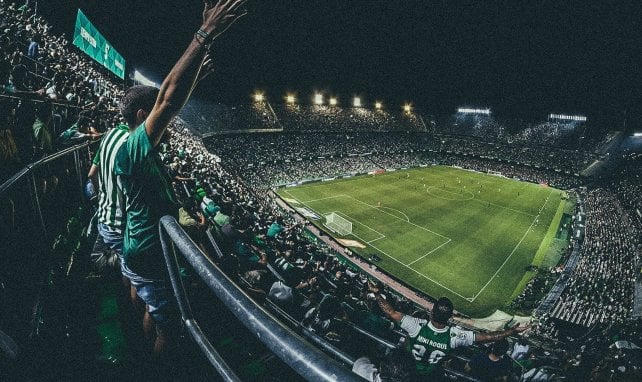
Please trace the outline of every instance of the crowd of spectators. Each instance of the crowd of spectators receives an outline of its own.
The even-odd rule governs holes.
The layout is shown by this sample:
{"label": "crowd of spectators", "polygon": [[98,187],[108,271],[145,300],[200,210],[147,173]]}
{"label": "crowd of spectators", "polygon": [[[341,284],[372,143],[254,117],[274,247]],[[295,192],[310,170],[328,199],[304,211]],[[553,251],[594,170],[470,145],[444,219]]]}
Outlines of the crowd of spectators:
{"label": "crowd of spectators", "polygon": [[631,317],[634,285],[637,276],[634,266],[639,255],[640,231],[633,225],[628,213],[623,210],[614,194],[607,190],[599,188],[587,192],[584,199],[586,211],[586,235],[583,243],[581,257],[558,303],[552,312],[554,317],[589,327],[597,322],[621,324]]}
{"label": "crowd of spectators", "polygon": [[42,17],[36,16],[31,8],[2,2],[0,9],[0,119],[3,123],[0,127],[0,171],[4,176],[29,163],[70,144],[97,137],[114,124],[117,112],[116,106],[122,94],[122,89],[111,81],[110,75],[106,74],[87,58],[71,47],[65,36],[51,34],[51,28]]}
{"label": "crowd of spectators", "polygon": [[280,119],[285,131],[292,132],[343,132],[360,131],[364,132],[373,131],[425,131],[429,129],[421,116],[410,112],[393,113],[382,109],[371,109],[359,107],[344,107],[328,105],[315,105],[311,106],[296,104],[288,104],[275,107],[275,113]]}
{"label": "crowd of spectators", "polygon": [[279,184],[286,184],[308,179],[315,179],[387,169],[433,164],[453,165],[485,172],[491,171],[533,182],[552,184],[562,188],[571,188],[579,184],[576,174],[590,162],[590,154],[571,152],[564,150],[548,150],[524,147],[514,147],[458,137],[436,137],[430,134],[405,132],[401,133],[390,132],[382,133],[363,132],[359,133],[281,133],[252,135],[252,139],[247,139],[247,135],[216,135],[207,141],[213,151],[219,153],[225,165],[238,174],[242,174],[251,186],[264,188]]}
{"label": "crowd of spectators", "polygon": [[448,135],[471,136],[505,144],[513,144],[521,146],[543,146],[590,152],[595,153],[608,142],[608,135],[594,131],[587,127],[586,122],[548,120],[543,122],[534,122],[521,119],[500,119],[492,115],[478,114],[468,114],[458,113],[435,125],[435,133]]}
{"label": "crowd of spectators", "polygon": [[221,131],[266,130],[280,129],[279,122],[270,107],[266,102],[257,102],[250,104],[243,104],[231,106],[223,105],[192,98],[186,105],[180,114],[181,118],[193,128],[201,134],[203,134],[214,131]]}
{"label": "crowd of spectators", "polygon": [[638,153],[626,153],[622,159],[622,164],[621,175],[614,179],[610,178],[607,181],[607,185],[612,191],[616,193],[622,205],[628,212],[631,219],[638,228],[642,230],[642,154]]}

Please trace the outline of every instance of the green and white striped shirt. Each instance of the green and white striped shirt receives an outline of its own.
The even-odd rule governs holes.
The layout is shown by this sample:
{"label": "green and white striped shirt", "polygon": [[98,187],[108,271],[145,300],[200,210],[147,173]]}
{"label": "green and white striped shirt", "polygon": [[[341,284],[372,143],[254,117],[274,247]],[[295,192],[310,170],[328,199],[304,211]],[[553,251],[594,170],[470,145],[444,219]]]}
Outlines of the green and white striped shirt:
{"label": "green and white striped shirt", "polygon": [[129,128],[125,124],[120,124],[108,132],[103,138],[92,163],[100,168],[99,175],[99,190],[98,221],[106,225],[115,231],[122,232],[124,225],[120,198],[118,190],[117,179],[114,173],[114,169],[115,157],[120,148],[126,141],[129,135]]}

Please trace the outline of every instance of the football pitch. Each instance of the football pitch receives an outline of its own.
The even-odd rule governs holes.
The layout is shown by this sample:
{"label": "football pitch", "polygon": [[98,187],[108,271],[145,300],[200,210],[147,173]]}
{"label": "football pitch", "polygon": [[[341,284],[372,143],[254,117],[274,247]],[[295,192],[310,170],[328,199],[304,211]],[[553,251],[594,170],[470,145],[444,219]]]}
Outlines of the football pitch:
{"label": "football pitch", "polygon": [[[563,191],[541,185],[443,166],[434,166],[358,177],[281,189],[277,192],[285,201],[305,215],[317,215],[318,219],[309,219],[337,239],[352,240],[352,250],[366,259],[373,254],[380,258],[376,265],[412,287],[434,297],[446,296],[452,299],[457,310],[474,317],[483,317],[503,308],[524,283],[528,268],[536,256],[546,251],[551,237],[557,233],[566,201],[562,199]],[[324,227],[325,216],[333,212],[352,223],[352,234],[341,236]]]}

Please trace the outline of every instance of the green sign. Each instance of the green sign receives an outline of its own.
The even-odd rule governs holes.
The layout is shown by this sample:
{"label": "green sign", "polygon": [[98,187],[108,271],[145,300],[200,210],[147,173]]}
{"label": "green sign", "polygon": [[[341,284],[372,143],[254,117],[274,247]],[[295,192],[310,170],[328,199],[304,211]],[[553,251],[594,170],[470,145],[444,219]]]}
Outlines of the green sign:
{"label": "green sign", "polygon": [[125,60],[98,31],[79,8],[76,21],[73,44],[99,63],[104,66],[123,80],[125,76]]}

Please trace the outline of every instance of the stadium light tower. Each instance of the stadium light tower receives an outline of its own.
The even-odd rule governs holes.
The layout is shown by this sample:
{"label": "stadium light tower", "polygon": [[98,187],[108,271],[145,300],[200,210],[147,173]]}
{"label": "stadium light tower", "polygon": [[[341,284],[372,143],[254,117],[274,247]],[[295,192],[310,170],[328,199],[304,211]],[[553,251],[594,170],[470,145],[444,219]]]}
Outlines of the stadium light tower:
{"label": "stadium light tower", "polygon": [[265,100],[264,94],[258,92],[254,94],[254,98],[255,102],[261,102]]}
{"label": "stadium light tower", "polygon": [[353,106],[358,108],[362,106],[361,102],[361,98],[359,97],[355,97],[353,101]]}
{"label": "stadium light tower", "polygon": [[338,102],[337,98],[335,97],[331,97],[329,100],[329,104],[332,106],[336,106]]}
{"label": "stadium light tower", "polygon": [[322,105],[323,103],[323,95],[320,93],[316,93],[314,99],[314,103],[317,105]]}
{"label": "stadium light tower", "polygon": [[286,97],[286,101],[288,104],[292,104],[296,103],[296,99],[294,95],[292,94],[288,94]]}

